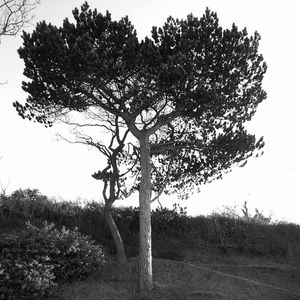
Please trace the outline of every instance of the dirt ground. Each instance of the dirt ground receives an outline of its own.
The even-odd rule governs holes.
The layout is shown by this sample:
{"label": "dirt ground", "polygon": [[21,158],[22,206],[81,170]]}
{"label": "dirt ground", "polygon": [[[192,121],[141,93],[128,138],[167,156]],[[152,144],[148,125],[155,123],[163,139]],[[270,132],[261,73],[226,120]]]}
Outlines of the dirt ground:
{"label": "dirt ground", "polygon": [[152,294],[144,297],[139,296],[137,287],[138,269],[136,259],[130,259],[126,266],[120,267],[113,260],[105,269],[86,280],[73,282],[60,287],[58,292],[61,297],[55,299],[89,300],[104,299],[110,300],[121,299],[127,300],[140,299],[226,299],[232,300],[237,299],[264,299],[269,300],[300,299],[300,264],[278,262],[273,260],[260,259],[241,257],[215,257],[201,256],[201,259],[195,257],[186,262],[180,262],[162,259],[153,259],[153,270],[154,288]]}

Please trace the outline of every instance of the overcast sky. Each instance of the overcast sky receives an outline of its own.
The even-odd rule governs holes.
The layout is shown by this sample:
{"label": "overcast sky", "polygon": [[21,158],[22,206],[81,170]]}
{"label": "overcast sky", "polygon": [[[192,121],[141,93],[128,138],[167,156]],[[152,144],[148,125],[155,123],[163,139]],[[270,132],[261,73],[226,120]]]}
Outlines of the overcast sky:
{"label": "overcast sky", "polygon": [[[268,68],[263,85],[269,97],[259,106],[257,112],[248,127],[250,132],[265,138],[265,154],[259,158],[254,158],[242,169],[235,168],[221,180],[203,187],[201,193],[192,196],[190,200],[180,204],[188,207],[188,214],[207,214],[224,205],[236,205],[240,208],[246,200],[252,213],[256,207],[267,215],[273,212],[273,219],[290,221],[300,223],[300,194],[299,121],[300,101],[298,92],[299,86],[300,54],[300,25],[298,0],[275,1],[207,0],[164,1],[112,0],[89,0],[90,6],[101,12],[110,11],[114,20],[128,15],[141,39],[150,34],[152,26],[161,26],[170,15],[176,18],[184,18],[191,12],[196,16],[201,17],[207,7],[218,13],[220,23],[223,28],[230,27],[233,22],[241,29],[246,27],[251,35],[256,29],[262,36],[260,51],[266,60]],[[99,170],[103,159],[100,154],[83,146],[72,145],[56,140],[56,134],[64,129],[58,125],[46,130],[42,125],[20,119],[11,103],[16,100],[23,102],[27,95],[21,90],[23,63],[18,57],[17,50],[22,44],[21,37],[2,37],[0,47],[0,82],[8,82],[0,87],[0,156],[4,156],[0,162],[0,181],[4,187],[8,184],[7,193],[19,188],[38,188],[41,193],[70,200],[78,198],[101,200],[101,184],[92,178],[91,174]],[[44,20],[60,27],[65,16],[72,20],[72,9],[81,5],[84,1],[70,0],[42,0],[35,12],[34,23]],[[162,204],[172,204],[177,198],[166,198]],[[129,204],[137,206],[136,197]],[[25,29],[32,32],[33,26]]]}

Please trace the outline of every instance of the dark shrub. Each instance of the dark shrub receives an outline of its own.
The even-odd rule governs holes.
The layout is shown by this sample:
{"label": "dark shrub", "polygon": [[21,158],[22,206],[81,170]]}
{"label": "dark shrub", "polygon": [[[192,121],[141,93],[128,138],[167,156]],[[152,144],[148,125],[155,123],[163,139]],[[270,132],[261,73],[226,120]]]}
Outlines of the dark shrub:
{"label": "dark shrub", "polygon": [[87,237],[82,235],[76,230],[67,230],[64,228],[60,231],[54,228],[53,224],[44,223],[43,227],[39,228],[34,226],[28,222],[25,230],[8,235],[1,235],[0,240],[0,299],[41,299],[49,292],[51,287],[55,285],[54,280],[66,280],[81,277],[96,269],[105,262],[104,258],[104,254],[100,246],[93,245],[93,242]]}
{"label": "dark shrub", "polygon": [[184,242],[175,237],[173,237],[166,235],[162,233],[154,233],[152,239],[153,253],[153,257],[156,258],[168,259],[173,260],[182,261],[186,258],[184,253],[185,245],[184,247]]}
{"label": "dark shrub", "polygon": [[[45,222],[43,227],[41,228],[36,227],[28,223],[27,227],[28,239],[32,239],[32,245],[37,242],[43,247],[39,250],[44,254],[48,254],[51,262],[54,266],[54,274],[58,280],[62,279],[63,280],[81,277],[96,269],[105,262],[104,253],[100,246],[94,244],[94,242],[88,237],[83,235],[75,229],[71,230],[66,229],[63,227],[60,231],[54,228],[54,224],[48,224]],[[33,253],[37,250],[33,247]]]}
{"label": "dark shrub", "polygon": [[20,257],[16,257],[17,253],[13,251],[5,251],[9,248],[3,248],[0,257],[1,262],[0,265],[0,299],[40,299],[48,294],[50,288],[55,285],[54,281],[53,266],[49,262],[47,256],[40,256],[39,259],[33,259]]}
{"label": "dark shrub", "polygon": [[[254,214],[250,213],[245,202],[241,214],[234,208],[226,207],[224,212],[214,213],[208,216],[191,217],[186,215],[186,209],[177,204],[171,209],[161,207],[152,211],[153,253],[156,257],[164,257],[168,256],[177,257],[173,249],[179,252],[178,257],[187,250],[229,253],[236,252],[244,254],[279,257],[300,261],[300,226],[295,224],[279,223],[271,222],[270,217],[266,217],[256,209]],[[83,205],[76,202],[56,201],[40,194],[37,190],[26,189],[16,191],[10,195],[0,195],[0,232],[8,232],[14,229],[24,228],[26,220],[30,219],[31,223],[40,226],[46,221],[53,223],[59,228],[65,227],[73,229],[77,227],[79,232],[92,237],[95,242],[106,248],[109,254],[116,254],[114,242],[104,217],[104,204],[100,202],[87,202]],[[129,257],[138,255],[139,235],[139,208],[133,207],[112,207],[112,215],[123,239],[125,250]]]}

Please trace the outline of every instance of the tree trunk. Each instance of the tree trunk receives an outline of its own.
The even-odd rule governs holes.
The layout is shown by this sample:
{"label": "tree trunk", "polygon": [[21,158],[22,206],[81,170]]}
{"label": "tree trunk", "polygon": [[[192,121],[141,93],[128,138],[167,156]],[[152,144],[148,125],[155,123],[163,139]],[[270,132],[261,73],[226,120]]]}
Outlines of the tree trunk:
{"label": "tree trunk", "polygon": [[109,227],[111,233],[113,237],[114,243],[116,247],[117,253],[117,257],[119,264],[123,265],[127,261],[125,252],[123,242],[118,229],[111,214],[111,205],[110,205],[106,203],[104,209],[104,216],[107,223]]}
{"label": "tree trunk", "polygon": [[141,180],[139,194],[139,203],[140,213],[139,218],[140,222],[139,241],[139,282],[140,292],[143,294],[147,293],[151,291],[153,286],[152,281],[152,262],[151,239],[151,174],[150,149],[148,139],[149,138],[144,136],[139,139],[140,143],[140,156],[141,176]]}

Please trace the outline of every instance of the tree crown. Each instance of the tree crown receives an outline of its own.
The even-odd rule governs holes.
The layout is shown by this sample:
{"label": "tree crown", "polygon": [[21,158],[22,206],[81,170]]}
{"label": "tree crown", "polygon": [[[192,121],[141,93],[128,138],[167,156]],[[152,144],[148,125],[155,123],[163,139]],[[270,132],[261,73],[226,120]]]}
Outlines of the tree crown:
{"label": "tree crown", "polygon": [[[24,44],[19,50],[19,54],[25,63],[24,75],[29,78],[29,82],[23,82],[23,89],[30,94],[25,105],[15,102],[16,109],[23,118],[33,119],[48,126],[61,114],[72,111],[85,111],[96,107],[114,116],[119,117],[132,134],[138,138],[145,136],[149,137],[153,163],[168,165],[171,168],[153,167],[153,181],[161,187],[162,183],[171,185],[176,190],[189,185],[198,184],[220,175],[221,170],[228,169],[235,163],[245,163],[246,159],[263,146],[263,140],[248,134],[244,128],[244,122],[250,120],[256,110],[258,104],[266,98],[266,94],[262,87],[262,80],[267,68],[262,56],[258,52],[260,35],[256,32],[250,37],[245,29],[240,31],[234,23],[231,29],[224,30],[219,26],[217,14],[207,9],[200,19],[191,14],[181,20],[170,17],[161,28],[153,27],[151,36],[140,41],[133,26],[127,16],[118,21],[113,21],[109,12],[102,14],[90,9],[86,2],[81,8],[73,11],[75,24],[66,19],[60,28],[44,22],[38,23],[33,33],[23,33]],[[125,155],[126,159],[133,159],[131,155]],[[167,177],[166,183],[160,179]]]}

